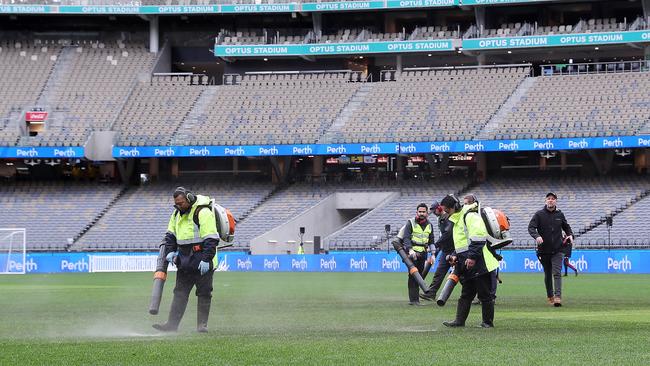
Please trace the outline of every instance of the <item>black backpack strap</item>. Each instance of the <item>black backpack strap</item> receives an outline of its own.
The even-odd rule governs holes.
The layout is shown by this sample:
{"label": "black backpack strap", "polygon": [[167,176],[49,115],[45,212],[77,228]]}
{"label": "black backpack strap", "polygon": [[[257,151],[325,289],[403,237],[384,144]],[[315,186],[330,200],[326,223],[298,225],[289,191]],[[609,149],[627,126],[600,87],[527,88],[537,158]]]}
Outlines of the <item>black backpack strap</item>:
{"label": "black backpack strap", "polygon": [[196,226],[200,227],[199,218],[198,216],[200,211],[204,208],[211,208],[211,204],[207,204],[209,205],[200,205],[195,209],[193,217],[193,221]]}

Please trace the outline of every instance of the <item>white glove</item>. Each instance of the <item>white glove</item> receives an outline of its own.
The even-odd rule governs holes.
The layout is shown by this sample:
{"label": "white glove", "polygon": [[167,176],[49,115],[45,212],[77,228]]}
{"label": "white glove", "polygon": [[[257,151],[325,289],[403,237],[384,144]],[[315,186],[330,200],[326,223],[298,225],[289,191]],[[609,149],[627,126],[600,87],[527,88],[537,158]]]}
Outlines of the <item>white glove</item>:
{"label": "white glove", "polygon": [[178,255],[178,251],[174,251],[176,252],[171,252],[167,254],[166,259],[169,263],[173,265],[175,264],[175,260]]}

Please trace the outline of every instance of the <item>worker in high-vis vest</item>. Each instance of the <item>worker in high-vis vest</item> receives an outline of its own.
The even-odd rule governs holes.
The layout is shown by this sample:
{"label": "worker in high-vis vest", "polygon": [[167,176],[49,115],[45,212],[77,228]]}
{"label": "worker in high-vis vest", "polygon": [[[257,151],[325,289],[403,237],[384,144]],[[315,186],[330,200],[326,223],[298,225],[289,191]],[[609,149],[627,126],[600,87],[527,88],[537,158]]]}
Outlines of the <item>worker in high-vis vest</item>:
{"label": "worker in high-vis vest", "polygon": [[153,327],[161,331],[176,331],[185,311],[192,288],[196,285],[197,307],[197,331],[203,333],[208,332],[208,319],[211,305],[214,264],[213,264],[219,239],[214,212],[210,208],[210,198],[202,195],[196,195],[182,187],[177,187],[173,194],[175,209],[170,218],[167,231],[164,239],[166,260],[178,268],[175,289],[168,320],[165,324],[154,324]]}
{"label": "worker in high-vis vest", "polygon": [[453,229],[454,251],[448,258],[449,262],[455,266],[454,272],[460,279],[462,290],[458,303],[456,316],[455,320],[443,322],[446,327],[463,327],[469,314],[473,299],[477,294],[482,306],[482,320],[481,327],[490,328],[494,327],[494,299],[491,292],[492,282],[491,273],[499,267],[498,261],[486,246],[488,232],[485,224],[479,212],[479,205],[477,201],[463,206],[455,195],[448,195],[441,201],[444,211],[449,214],[449,219],[454,225]]}
{"label": "worker in high-vis vest", "polygon": [[[428,208],[425,203],[421,203],[417,206],[415,218],[409,219],[404,228],[403,245],[406,252],[419,272],[422,273],[427,259],[427,253],[429,246],[435,242],[433,227],[428,218]],[[419,287],[417,282],[413,277],[409,275],[408,280],[409,305],[413,305],[417,306],[421,305],[419,299]]]}

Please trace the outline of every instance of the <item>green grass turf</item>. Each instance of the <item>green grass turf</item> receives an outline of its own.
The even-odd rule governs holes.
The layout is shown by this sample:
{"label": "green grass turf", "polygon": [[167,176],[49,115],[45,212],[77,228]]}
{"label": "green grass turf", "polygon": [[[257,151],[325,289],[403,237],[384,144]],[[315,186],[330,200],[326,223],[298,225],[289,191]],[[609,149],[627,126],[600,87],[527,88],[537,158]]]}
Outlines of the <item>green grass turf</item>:
{"label": "green grass turf", "polygon": [[180,330],[177,334],[161,334],[150,327],[152,323],[166,320],[175,275],[167,281],[160,315],[152,316],[147,313],[152,281],[151,273],[94,273],[75,274],[0,276],[0,365],[239,365],[377,365],[432,364],[463,365],[480,364],[503,365],[543,364],[548,365],[650,365],[650,275],[583,275],[565,278],[563,308],[547,306],[542,274],[503,274],[504,284],[499,287],[494,329],[480,329],[480,306],[473,306],[466,329],[447,329],[441,323],[454,317],[458,288],[447,306],[441,309],[432,303],[422,307],[407,306],[406,276],[402,274],[374,273],[216,273],[209,335],[195,333],[196,299],[193,293]]}

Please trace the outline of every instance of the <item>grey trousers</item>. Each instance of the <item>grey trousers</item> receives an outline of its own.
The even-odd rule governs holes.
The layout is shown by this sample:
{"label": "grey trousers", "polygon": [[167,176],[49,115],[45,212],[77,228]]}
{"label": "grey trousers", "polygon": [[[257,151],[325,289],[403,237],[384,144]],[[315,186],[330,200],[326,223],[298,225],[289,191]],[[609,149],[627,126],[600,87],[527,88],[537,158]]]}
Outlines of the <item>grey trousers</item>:
{"label": "grey trousers", "polygon": [[541,254],[537,256],[544,269],[544,279],[547,295],[547,297],[551,297],[556,296],[561,297],[562,289],[562,280],[561,273],[564,254],[561,252],[552,255],[548,254]]}

